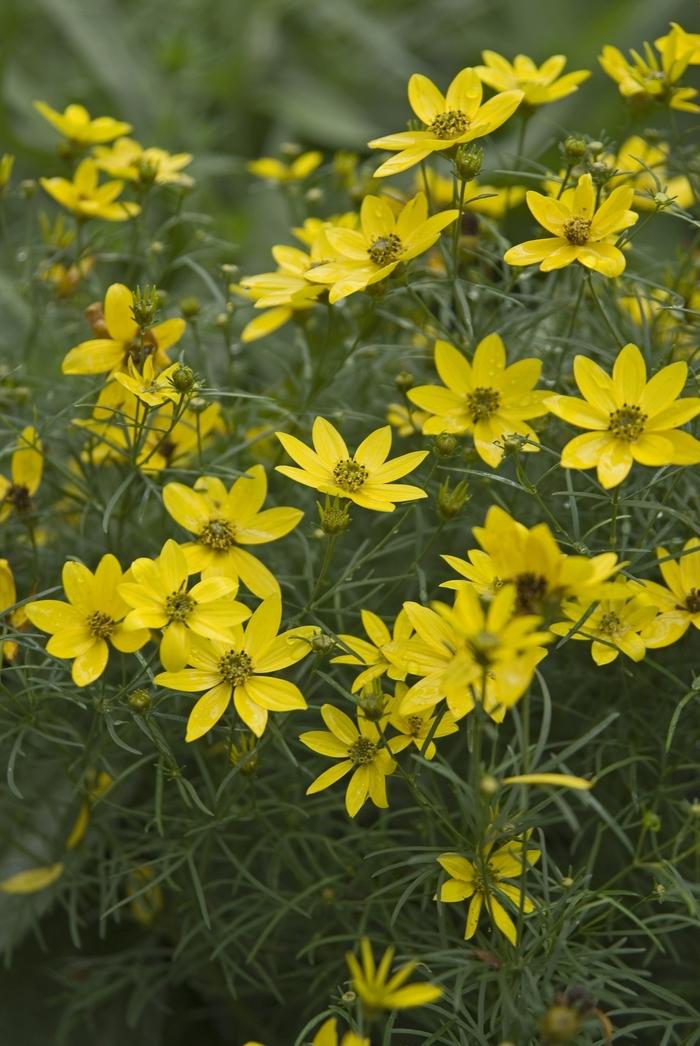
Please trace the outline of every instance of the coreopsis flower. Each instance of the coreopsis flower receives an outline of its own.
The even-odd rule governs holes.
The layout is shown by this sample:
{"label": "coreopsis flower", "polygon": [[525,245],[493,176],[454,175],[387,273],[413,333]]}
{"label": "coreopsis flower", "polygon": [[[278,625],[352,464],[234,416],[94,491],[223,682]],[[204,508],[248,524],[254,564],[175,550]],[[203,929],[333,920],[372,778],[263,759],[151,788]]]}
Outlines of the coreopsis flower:
{"label": "coreopsis flower", "polygon": [[655,45],[661,54],[669,46],[674,46],[677,52],[689,55],[688,61],[690,65],[700,64],[700,33],[688,33],[677,23],[671,21],[669,33],[655,40]]}
{"label": "coreopsis flower", "polygon": [[[282,712],[307,708],[306,701],[298,687],[290,681],[271,675],[298,662],[312,651],[310,641],[317,630],[314,626],[302,626],[279,633],[282,609],[280,597],[274,594],[262,601],[252,615],[245,629],[237,625],[227,628],[228,635],[215,637],[211,634],[209,643],[191,643],[186,660],[191,667],[163,672],[155,677],[155,682],[166,688],[188,693],[206,691],[191,710],[187,725],[186,740],[190,742],[202,737],[220,720],[232,702],[239,717],[257,737],[262,736],[267,724],[269,712]],[[210,585],[225,578],[210,578],[199,584]]]}
{"label": "coreopsis flower", "polygon": [[[14,576],[10,565],[7,559],[0,559],[0,636],[5,627],[12,631],[16,631],[24,626],[28,620],[25,607],[14,608],[17,601],[17,596]],[[18,645],[16,641],[8,639],[4,640],[0,639],[0,664],[4,660],[11,663],[17,655]]]}
{"label": "coreopsis flower", "polygon": [[562,451],[561,464],[563,468],[584,469],[596,467],[599,482],[607,489],[617,486],[626,478],[634,462],[653,467],[668,465],[690,465],[700,463],[700,441],[678,428],[700,414],[700,397],[677,399],[686,382],[688,368],[684,361],[678,361],[662,368],[648,381],[645,361],[638,347],[630,343],[619,352],[610,377],[596,362],[580,355],[574,358],[574,377],[584,400],[572,396],[554,395],[547,398],[547,406],[552,413],[573,425],[589,430],[571,440]]}
{"label": "coreopsis flower", "polygon": [[522,908],[523,914],[529,914],[535,909],[532,900],[522,893],[520,886],[507,881],[512,879],[521,884],[524,871],[536,863],[541,854],[540,850],[529,846],[526,835],[510,840],[495,850],[493,842],[486,844],[473,862],[455,853],[442,854],[437,860],[450,877],[441,887],[438,897],[441,902],[454,903],[470,899],[465,930],[465,939],[471,939],[475,934],[482,909],[484,906],[492,923],[509,941],[514,947],[517,943],[517,932],[515,924],[502,902],[504,898],[512,905],[516,912]]}
{"label": "coreopsis flower", "polygon": [[688,35],[678,26],[657,42],[658,57],[648,42],[643,44],[643,54],[631,49],[629,61],[618,48],[608,45],[604,46],[598,60],[605,73],[618,84],[619,93],[634,106],[644,107],[656,102],[673,109],[690,112],[700,112],[700,106],[692,100],[699,94],[695,88],[679,85],[678,82],[685,72],[694,54],[694,48],[687,43]]}
{"label": "coreopsis flower", "polygon": [[671,559],[668,550],[662,546],[657,548],[658,565],[666,586],[644,579],[639,596],[640,601],[651,603],[659,612],[658,616],[642,631],[641,635],[646,648],[655,649],[669,645],[680,640],[691,625],[700,630],[700,539],[693,537],[686,542],[677,562]]}
{"label": "coreopsis flower", "polygon": [[638,210],[649,211],[655,209],[656,205],[654,198],[660,191],[668,197],[679,207],[686,209],[693,205],[694,197],[693,187],[685,175],[667,177],[666,166],[670,151],[669,146],[665,143],[650,142],[638,135],[634,135],[625,140],[614,157],[606,158],[614,173],[606,184],[610,188],[620,185],[630,186],[635,190],[631,207]]}
{"label": "coreopsis flower", "polygon": [[412,402],[431,415],[423,424],[423,434],[438,435],[443,432],[458,434],[471,433],[478,455],[491,467],[497,467],[503,459],[506,437],[513,434],[524,436],[530,441],[522,445],[522,451],[537,451],[537,435],[525,420],[548,413],[544,404],[548,393],[533,389],[541,374],[541,361],[531,356],[507,366],[505,345],[499,335],[494,333],[484,338],[476,347],[471,364],[457,348],[442,340],[435,342],[435,366],[445,386],[426,385],[410,388],[406,394]]}
{"label": "coreopsis flower", "polygon": [[376,723],[363,716],[358,717],[357,725],[342,711],[329,704],[324,704],[320,711],[328,731],[308,731],[299,736],[300,741],[313,751],[340,761],[317,777],[306,790],[307,795],[314,794],[329,787],[351,772],[345,795],[345,806],[350,817],[354,817],[368,798],[378,808],[387,808],[386,777],[392,773],[396,765],[390,754],[391,744],[382,746],[382,738]]}
{"label": "coreopsis flower", "polygon": [[183,669],[191,655],[193,635],[223,642],[229,641],[230,629],[250,616],[249,608],[233,598],[238,587],[233,580],[221,576],[206,578],[188,589],[188,578],[191,573],[184,553],[175,541],[168,539],[156,559],[138,558],[130,565],[131,578],[119,586],[119,594],[130,609],[124,621],[125,629],[159,629],[163,632],[160,644],[160,660],[167,671],[176,672]]}
{"label": "coreopsis flower", "polygon": [[47,653],[59,658],[67,658],[73,661],[71,675],[77,687],[87,686],[102,675],[108,663],[110,644],[120,652],[131,653],[141,648],[150,637],[147,625],[128,630],[123,621],[129,609],[119,590],[124,578],[130,577],[130,572],[123,573],[118,560],[112,554],[106,554],[101,559],[94,573],[79,562],[66,562],[62,572],[62,583],[68,602],[52,599],[35,601],[26,606],[27,618],[36,626],[51,635],[46,647]]}
{"label": "coreopsis flower", "polygon": [[426,412],[409,410],[404,404],[391,403],[387,405],[386,420],[396,431],[399,436],[407,437],[422,431],[423,422],[427,420],[428,416]]}
{"label": "coreopsis flower", "polygon": [[364,1009],[370,1014],[383,1010],[394,1010],[426,1005],[439,999],[444,992],[440,986],[430,983],[414,983],[409,985],[405,983],[416,968],[417,962],[410,962],[400,968],[393,976],[389,976],[394,954],[393,946],[387,948],[378,965],[376,966],[369,938],[363,937],[360,942],[360,960],[352,953],[346,953],[346,959],[351,978],[352,987],[358,996]]}
{"label": "coreopsis flower", "polygon": [[439,719],[430,711],[405,715],[401,711],[401,705],[409,686],[402,682],[396,682],[394,695],[387,708],[388,722],[399,734],[391,739],[391,748],[394,753],[401,751],[413,744],[425,759],[432,760],[437,752],[433,739],[440,739],[455,733],[459,729],[454,717],[449,711],[443,712]]}
{"label": "coreopsis flower", "polygon": [[34,107],[53,127],[71,143],[81,147],[110,141],[121,135],[128,134],[132,125],[106,116],[93,118],[83,106],[78,104],[69,104],[62,114],[42,101],[34,101]]}
{"label": "coreopsis flower", "polygon": [[29,515],[33,510],[33,498],[41,482],[44,460],[42,445],[34,426],[27,426],[21,432],[18,441],[18,446],[12,455],[10,467],[10,480],[0,474],[0,523],[4,522],[14,511],[20,517]]}
{"label": "coreopsis flower", "polygon": [[384,177],[400,173],[436,152],[444,152],[464,143],[486,136],[501,126],[513,113],[524,97],[521,90],[510,90],[497,94],[482,105],[482,85],[475,68],[464,68],[454,77],[445,96],[430,79],[420,74],[411,75],[408,86],[408,100],[415,114],[425,126],[424,130],[409,130],[381,137],[369,142],[369,147],[398,153],[381,164],[374,177]]}
{"label": "coreopsis flower", "polygon": [[242,582],[256,595],[263,598],[280,592],[279,583],[272,573],[255,556],[240,546],[262,544],[282,538],[297,526],[304,514],[300,510],[285,506],[261,510],[267,494],[267,477],[264,467],[258,464],[249,469],[227,489],[218,477],[202,476],[195,482],[194,489],[179,483],[167,483],[163,490],[163,503],[170,516],[186,530],[195,535],[195,540],[181,546],[191,572],[201,572],[203,578],[221,575]]}
{"label": "coreopsis flower", "polygon": [[82,281],[90,274],[95,264],[95,256],[85,256],[76,262],[68,265],[59,262],[46,266],[42,265],[39,270],[39,278],[50,284],[58,298],[66,298],[71,296],[76,290]]}
{"label": "coreopsis flower", "polygon": [[400,714],[410,715],[430,709],[445,698],[454,719],[460,719],[472,711],[478,700],[487,712],[498,719],[503,717],[503,709],[511,707],[522,697],[531,681],[536,667],[546,655],[544,647],[553,637],[538,628],[542,618],[536,615],[515,615],[517,594],[514,585],[505,585],[485,607],[473,588],[465,587],[458,591],[452,607],[435,601],[430,609],[412,601],[403,605],[422,645],[409,639],[397,652],[395,660],[411,674],[420,675],[421,680],[409,687],[400,704]]}
{"label": "coreopsis flower", "polygon": [[181,170],[192,162],[192,155],[188,153],[171,154],[160,148],[154,147],[144,148],[135,140],[125,137],[121,137],[110,146],[98,146],[94,148],[93,155],[99,168],[112,177],[148,184],[164,185],[173,184],[188,188],[195,184],[192,178]]}
{"label": "coreopsis flower", "polygon": [[357,666],[367,666],[357,676],[353,682],[351,692],[355,693],[367,684],[386,675],[393,680],[403,680],[406,674],[384,657],[384,648],[391,644],[401,643],[409,638],[413,630],[408,618],[403,610],[397,615],[391,633],[379,616],[368,610],[361,610],[361,621],[369,640],[343,633],[338,635],[338,640],[351,652],[341,654],[331,659],[332,664],[347,664]]}
{"label": "coreopsis flower", "polygon": [[566,65],[567,58],[562,55],[551,56],[538,67],[530,57],[520,54],[516,55],[512,63],[496,52],[485,49],[482,53],[483,65],[476,66],[475,70],[482,82],[497,91],[520,90],[524,93],[523,105],[534,107],[560,100],[578,89],[578,85],[587,79],[592,74],[587,70],[581,70],[561,75]]}
{"label": "coreopsis flower", "polygon": [[281,183],[287,183],[304,180],[319,167],[323,160],[323,153],[316,151],[310,151],[301,154],[288,163],[276,158],[264,157],[249,162],[245,165],[248,172],[266,181]]}
{"label": "coreopsis flower", "polygon": [[117,200],[124,186],[123,180],[113,180],[99,185],[99,170],[94,160],[87,158],[78,165],[72,181],[61,177],[39,178],[40,184],[51,197],[81,220],[98,219],[113,221],[125,221],[141,213],[139,205],[129,201]]}
{"label": "coreopsis flower", "polygon": [[126,882],[126,895],[131,898],[129,905],[129,911],[133,918],[142,925],[147,926],[151,925],[164,906],[164,894],[163,889],[159,883],[152,884],[155,874],[154,868],[148,865],[139,865],[130,872]]}
{"label": "coreopsis flower", "polygon": [[182,392],[177,389],[173,381],[174,375],[184,369],[180,363],[174,363],[157,373],[153,356],[149,354],[143,362],[141,374],[136,366],[132,357],[127,360],[128,373],[116,371],[114,375],[115,380],[142,402],[152,407],[162,406],[166,401],[177,403],[182,397]]}
{"label": "coreopsis flower", "polygon": [[62,362],[63,374],[90,374],[128,372],[129,361],[140,367],[152,356],[154,368],[154,373],[168,367],[171,362],[166,351],[179,341],[187,325],[182,318],[172,318],[156,324],[142,333],[134,317],[134,294],[124,284],[111,284],[105,295],[103,309],[96,326],[97,337],[84,342],[69,351]]}
{"label": "coreopsis flower", "polygon": [[[334,1016],[326,1020],[316,1033],[312,1041],[312,1046],[370,1046],[370,1040],[359,1036],[351,1031],[347,1031],[339,1040],[337,1025],[337,1020]],[[243,1046],[265,1046],[258,1042],[247,1042]]]}
{"label": "coreopsis flower", "polygon": [[647,651],[641,635],[644,629],[652,623],[657,615],[657,608],[641,600],[634,585],[627,583],[627,593],[618,598],[605,598],[604,588],[598,603],[577,628],[576,624],[582,619],[587,607],[578,601],[565,602],[562,608],[567,620],[554,623],[550,627],[555,634],[577,640],[592,642],[591,655],[596,665],[604,665],[616,660],[620,651],[635,661],[641,661]]}
{"label": "coreopsis flower", "polygon": [[333,303],[386,279],[396,268],[428,250],[438,241],[441,231],[460,215],[456,209],[442,211],[429,217],[426,195],[419,191],[396,215],[386,198],[369,195],[364,198],[360,212],[360,230],[332,227],[326,230],[326,237],[335,254],[333,258],[310,269],[306,275],[314,282],[330,285],[329,301]]}
{"label": "coreopsis flower", "polygon": [[330,422],[318,416],[314,422],[312,430],[313,451],[294,436],[278,432],[277,437],[291,458],[301,467],[277,466],[275,470],[294,480],[329,495],[349,500],[361,507],[376,511],[393,511],[398,503],[427,497],[427,493],[418,487],[394,482],[416,468],[427,456],[427,451],[411,452],[387,461],[392,439],[390,426],[379,428],[365,438],[352,456],[340,434]]}
{"label": "coreopsis flower", "polygon": [[269,335],[285,324],[297,313],[304,312],[311,308],[325,291],[323,286],[310,283],[307,276],[313,267],[321,262],[319,239],[309,253],[290,246],[278,245],[272,248],[272,254],[279,267],[275,272],[263,273],[243,278],[238,286],[231,288],[254,302],[255,308],[264,310],[261,315],[248,322],[241,332],[241,341],[247,343]]}
{"label": "coreopsis flower", "polygon": [[45,889],[58,880],[65,870],[63,862],[57,862],[50,865],[37,867],[16,873],[0,881],[0,892],[8,894],[29,894]]}
{"label": "coreopsis flower", "polygon": [[542,522],[528,529],[498,505],[488,509],[484,526],[473,528],[473,533],[482,549],[471,549],[466,560],[449,555],[441,557],[465,580],[444,581],[440,587],[458,590],[468,585],[487,598],[492,597],[506,583],[514,584],[516,593],[515,613],[538,614],[550,620],[557,613],[561,602],[568,597],[593,602],[602,583],[607,582],[619,567],[615,553],[603,553],[593,557],[562,553],[548,525]]}
{"label": "coreopsis flower", "polygon": [[575,191],[558,200],[534,191],[526,192],[527,205],[534,217],[553,236],[528,241],[510,248],[504,255],[504,260],[515,267],[540,263],[540,271],[550,271],[577,262],[606,276],[615,277],[625,270],[626,263],[625,256],[614,243],[618,233],[636,223],[639,216],[630,209],[635,190],[627,186],[618,186],[596,210],[595,203],[596,196],[590,173],[586,173],[579,178]]}

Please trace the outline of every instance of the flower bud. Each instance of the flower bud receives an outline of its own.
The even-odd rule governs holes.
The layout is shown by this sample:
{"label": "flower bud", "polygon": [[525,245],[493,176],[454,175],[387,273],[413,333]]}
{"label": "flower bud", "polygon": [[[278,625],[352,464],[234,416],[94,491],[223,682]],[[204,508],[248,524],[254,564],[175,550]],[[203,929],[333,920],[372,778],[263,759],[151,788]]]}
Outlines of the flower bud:
{"label": "flower bud", "polygon": [[135,712],[141,714],[145,713],[150,708],[151,700],[148,691],[144,689],[138,689],[128,694],[127,702],[130,708]]}
{"label": "flower bud", "polygon": [[576,1035],[581,1023],[580,1014],[574,1009],[567,1005],[560,1005],[554,1004],[545,1014],[540,1024],[540,1034],[544,1043],[568,1043]]}
{"label": "flower bud", "polygon": [[459,481],[454,488],[450,490],[450,480],[446,479],[441,485],[438,491],[437,504],[438,514],[445,520],[450,520],[459,515],[465,505],[470,499],[467,480]]}
{"label": "flower bud", "polygon": [[464,182],[468,182],[477,177],[481,170],[484,156],[484,150],[482,146],[473,143],[460,145],[457,149],[454,161],[454,165],[457,176]]}
{"label": "flower bud", "polygon": [[194,296],[186,296],[180,300],[179,307],[184,317],[189,318],[197,316],[201,310],[201,305],[199,299]]}
{"label": "flower bud", "polygon": [[181,364],[173,373],[170,380],[175,390],[183,394],[192,393],[198,385],[197,377],[193,370],[189,367]]}
{"label": "flower bud", "polygon": [[316,203],[321,201],[324,197],[324,193],[322,189],[318,187],[312,187],[305,192],[304,197],[308,203]]}
{"label": "flower bud", "polygon": [[667,207],[673,202],[673,198],[668,196],[665,192],[656,192],[653,198],[653,201],[657,209],[661,210]]}
{"label": "flower bud", "polygon": [[648,810],[643,812],[642,821],[642,825],[644,829],[655,833],[659,831],[661,827],[661,819],[655,812]]}
{"label": "flower bud", "polygon": [[454,455],[458,447],[458,442],[455,436],[450,433],[443,432],[434,438],[432,450],[435,455],[442,458],[448,458]]}
{"label": "flower bud", "polygon": [[37,182],[32,179],[23,179],[19,184],[20,190],[24,197],[28,199],[34,196],[37,190]]}
{"label": "flower bud", "polygon": [[568,163],[572,165],[579,161],[585,156],[587,149],[587,144],[582,138],[575,136],[568,136],[561,145],[561,149],[565,159]]}
{"label": "flower bud", "polygon": [[482,777],[479,784],[479,789],[482,794],[483,795],[488,798],[494,795],[498,790],[500,786],[498,780],[493,775],[487,774]]}
{"label": "flower bud", "polygon": [[204,397],[198,396],[192,399],[189,404],[189,408],[197,414],[201,414],[208,408],[209,404],[207,400]]}
{"label": "flower bud", "polygon": [[401,391],[406,391],[412,387],[414,383],[414,375],[406,370],[401,370],[395,377],[394,381],[397,389]]}
{"label": "flower bud", "polygon": [[612,168],[602,160],[596,160],[590,164],[589,169],[593,183],[597,186],[605,185],[614,173]]}
{"label": "flower bud", "polygon": [[146,285],[143,289],[138,285],[133,292],[132,315],[140,331],[144,331],[150,328],[154,323],[158,309],[163,299],[154,285]]}
{"label": "flower bud", "polygon": [[232,766],[240,766],[240,772],[247,776],[251,776],[255,774],[259,765],[259,757],[256,751],[257,739],[252,733],[248,734],[242,734],[238,741],[231,743],[228,752],[229,761]]}
{"label": "flower bud", "polygon": [[349,527],[351,521],[347,504],[336,497],[331,498],[327,495],[323,506],[317,502],[321,528],[326,535],[333,536],[341,533]]}
{"label": "flower bud", "polygon": [[327,657],[332,653],[336,646],[335,639],[331,636],[322,632],[315,633],[310,641],[311,648],[313,653],[320,657]]}
{"label": "flower bud", "polygon": [[381,686],[380,679],[376,679],[362,687],[358,703],[359,707],[359,712],[363,717],[371,722],[379,722],[385,713],[386,709],[386,699]]}

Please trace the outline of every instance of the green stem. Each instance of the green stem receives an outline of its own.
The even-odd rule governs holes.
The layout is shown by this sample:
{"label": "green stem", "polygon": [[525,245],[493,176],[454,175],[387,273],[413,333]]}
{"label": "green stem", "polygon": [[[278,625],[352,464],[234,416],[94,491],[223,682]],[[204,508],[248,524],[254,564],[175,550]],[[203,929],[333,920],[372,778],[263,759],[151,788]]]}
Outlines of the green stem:
{"label": "green stem", "polygon": [[618,332],[610,319],[596,290],[594,284],[591,271],[587,269],[586,276],[591,293],[596,306],[601,314],[609,331],[619,347],[622,348],[625,343]]}

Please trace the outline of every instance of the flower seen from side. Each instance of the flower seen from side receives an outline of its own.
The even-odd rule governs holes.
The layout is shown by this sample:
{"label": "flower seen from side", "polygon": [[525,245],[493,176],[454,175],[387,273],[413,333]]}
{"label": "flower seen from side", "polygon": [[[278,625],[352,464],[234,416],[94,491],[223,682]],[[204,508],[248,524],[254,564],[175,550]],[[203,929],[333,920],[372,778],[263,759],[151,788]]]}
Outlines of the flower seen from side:
{"label": "flower seen from side", "polygon": [[566,62],[566,57],[562,55],[551,56],[539,66],[528,56],[520,54],[516,55],[512,63],[496,52],[485,49],[482,53],[483,65],[476,66],[475,70],[482,82],[497,91],[521,90],[524,94],[523,105],[535,107],[557,101],[576,91],[579,85],[591,75],[590,70],[579,70],[562,75]]}

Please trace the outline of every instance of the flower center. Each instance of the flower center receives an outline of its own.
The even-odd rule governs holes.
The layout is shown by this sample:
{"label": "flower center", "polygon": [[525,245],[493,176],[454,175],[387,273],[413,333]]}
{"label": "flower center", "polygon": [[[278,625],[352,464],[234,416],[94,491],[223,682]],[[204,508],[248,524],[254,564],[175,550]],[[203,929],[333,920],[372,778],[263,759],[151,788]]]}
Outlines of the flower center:
{"label": "flower center", "polygon": [[433,120],[428,126],[428,130],[440,139],[453,139],[458,137],[465,133],[469,128],[470,122],[469,118],[460,110],[450,110],[436,115]]}
{"label": "flower center", "polygon": [[603,635],[612,636],[616,635],[621,629],[621,622],[619,617],[614,611],[603,614],[598,624],[597,631]]}
{"label": "flower center", "polygon": [[195,600],[185,592],[177,591],[167,596],[165,603],[165,608],[168,615],[168,623],[175,621],[184,622],[194,609],[196,605]]}
{"label": "flower center", "polygon": [[99,611],[95,611],[87,617],[87,627],[93,637],[104,640],[108,639],[111,635],[115,626],[114,620],[108,615]]}
{"label": "flower center", "polygon": [[419,715],[415,714],[407,717],[407,721],[411,735],[416,736],[420,733],[423,726],[423,718]]}
{"label": "flower center", "polygon": [[564,224],[564,236],[570,244],[579,246],[587,243],[591,226],[591,221],[586,219],[578,218],[572,218]]}
{"label": "flower center", "polygon": [[252,673],[252,661],[249,655],[243,651],[238,651],[231,649],[219,659],[218,669],[221,676],[224,681],[234,686],[242,685],[248,679]]}
{"label": "flower center", "polygon": [[648,417],[639,406],[631,406],[624,402],[623,407],[609,414],[609,424],[608,429],[614,436],[627,442],[633,442],[640,438],[644,431],[644,425]]}
{"label": "flower center", "polygon": [[529,614],[536,613],[540,608],[548,589],[548,584],[545,577],[531,572],[523,572],[514,579],[516,587],[516,598],[515,613],[520,614]]}
{"label": "flower center", "polygon": [[364,736],[359,736],[350,746],[348,750],[348,756],[355,766],[370,765],[374,759],[376,751],[376,744]]}
{"label": "flower center", "polygon": [[367,480],[369,475],[368,470],[366,466],[351,459],[345,459],[337,462],[333,470],[333,477],[335,482],[340,489],[350,492],[355,492],[359,490]]}
{"label": "flower center", "polygon": [[236,541],[233,527],[228,520],[220,518],[216,518],[209,521],[202,529],[198,535],[198,541],[208,547],[213,549],[218,552],[222,552],[226,551],[235,545]]}
{"label": "flower center", "polygon": [[496,412],[500,404],[500,395],[498,391],[492,388],[479,386],[470,393],[467,394],[467,408],[473,422],[475,423],[489,418]]}
{"label": "flower center", "polygon": [[29,511],[32,507],[32,500],[28,489],[25,485],[19,484],[13,484],[8,487],[3,500],[12,504],[16,511],[23,513]]}
{"label": "flower center", "polygon": [[691,588],[685,602],[685,607],[691,614],[700,613],[700,590],[695,588]]}
{"label": "flower center", "polygon": [[145,361],[157,348],[157,342],[155,337],[151,331],[146,331],[142,337],[138,336],[125,345],[125,362],[131,359],[137,368],[142,368]]}
{"label": "flower center", "polygon": [[371,245],[368,249],[368,254],[372,262],[376,265],[380,267],[391,263],[397,261],[403,251],[403,247],[401,239],[394,233],[390,233],[385,236],[374,239]]}

